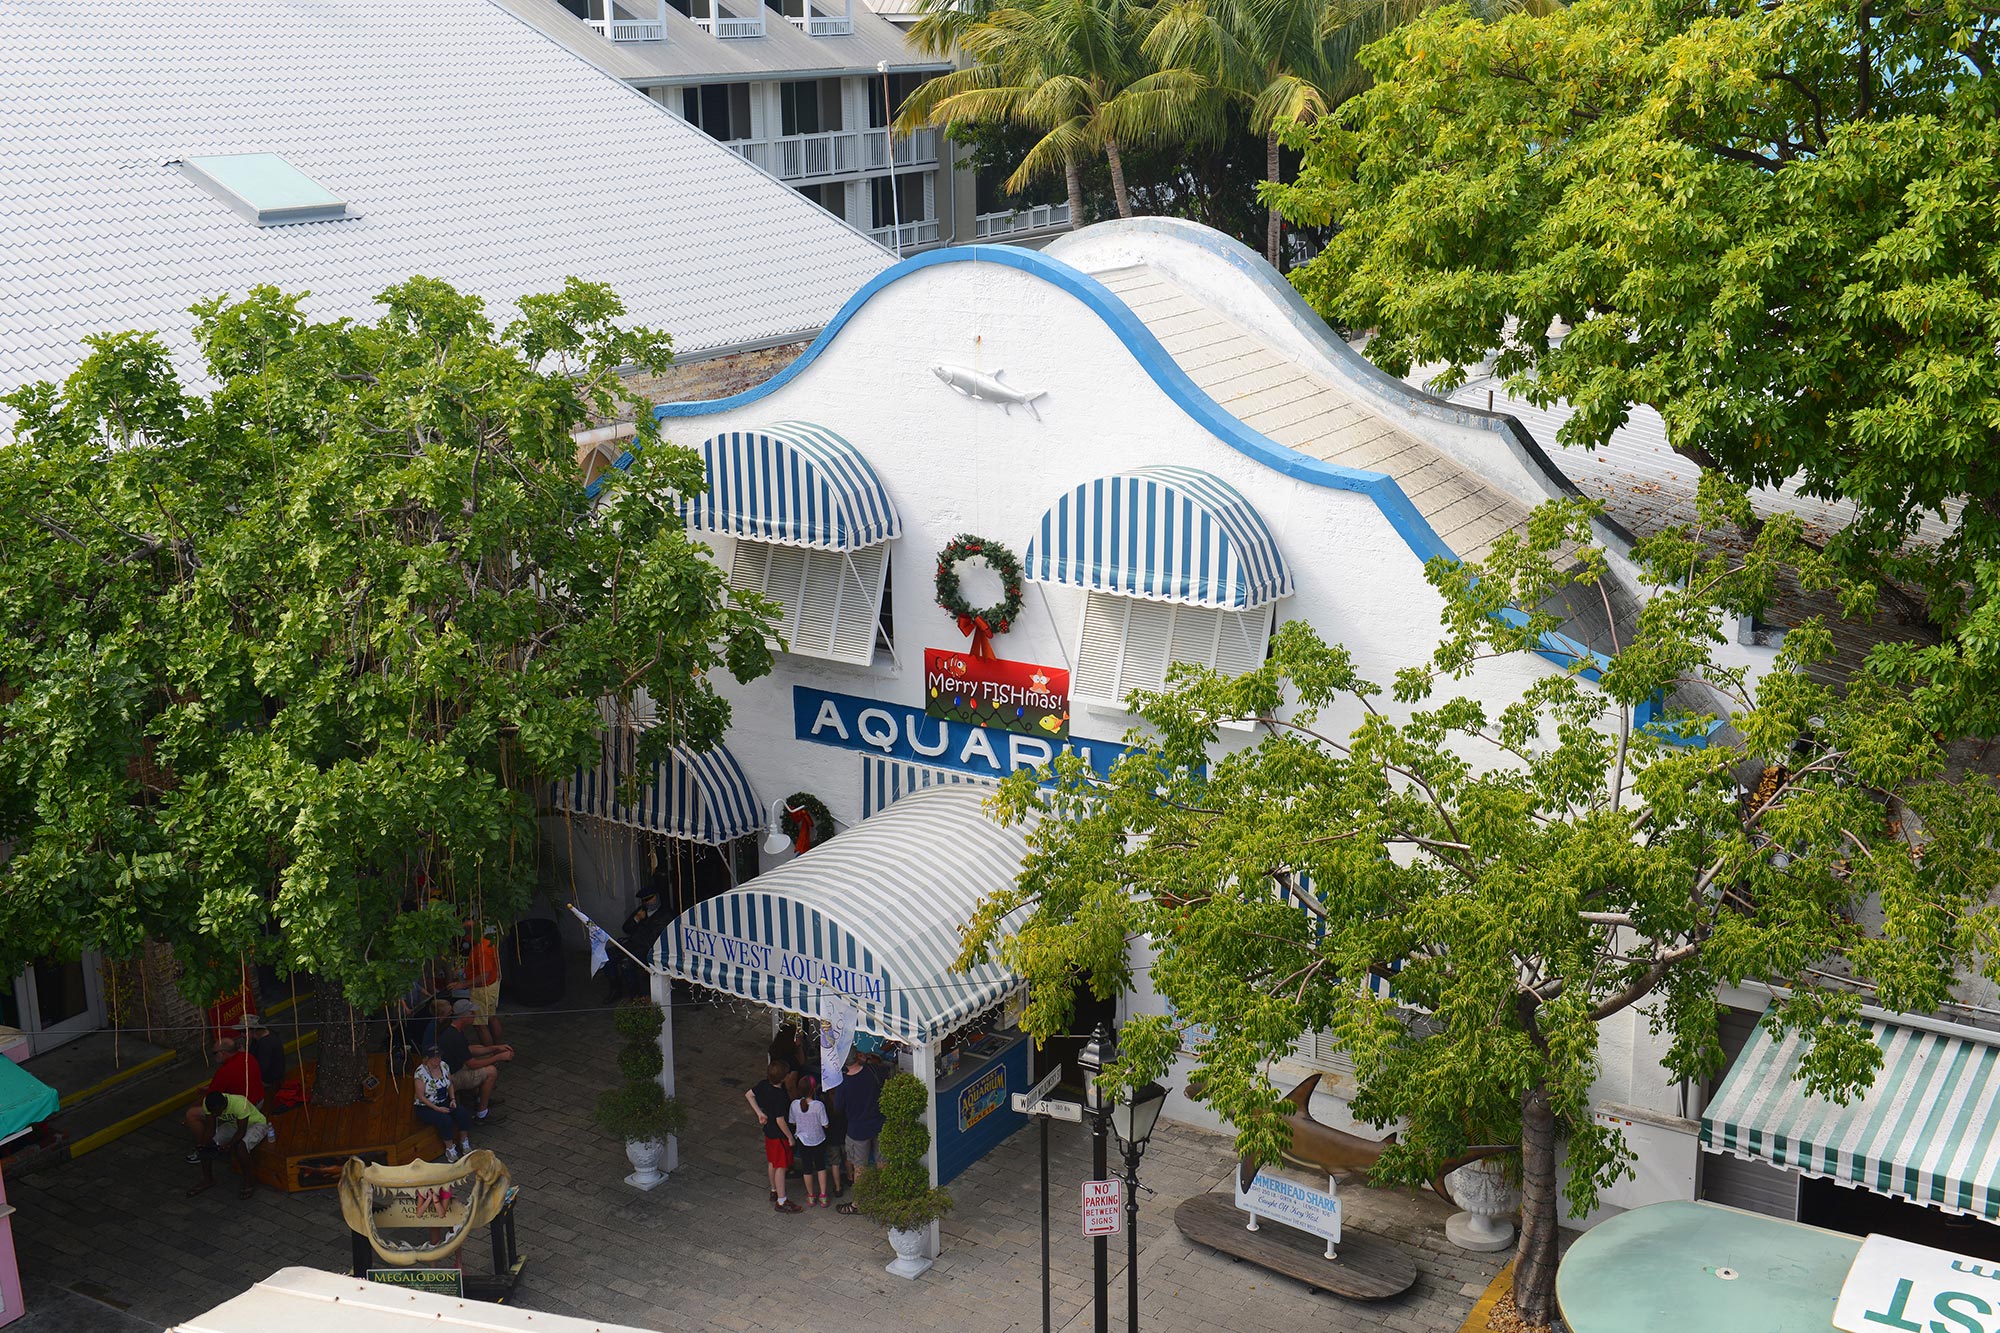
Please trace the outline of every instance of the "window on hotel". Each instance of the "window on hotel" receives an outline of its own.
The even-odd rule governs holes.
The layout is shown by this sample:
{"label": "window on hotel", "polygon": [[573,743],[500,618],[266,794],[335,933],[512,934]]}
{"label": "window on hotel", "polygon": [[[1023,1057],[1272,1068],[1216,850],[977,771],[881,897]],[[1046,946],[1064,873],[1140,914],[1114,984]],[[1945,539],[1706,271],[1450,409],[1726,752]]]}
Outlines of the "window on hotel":
{"label": "window on hotel", "polygon": [[781,133],[786,136],[832,132],[842,130],[841,97],[841,80],[836,78],[790,81],[780,83]]}
{"label": "window on hotel", "polygon": [[870,664],[875,654],[887,565],[887,543],[840,552],[738,539],[731,559],[729,579],[732,588],[762,594],[782,605],[784,614],[777,631],[790,653],[861,665]]}
{"label": "window on hotel", "polygon": [[746,84],[723,84],[684,88],[682,100],[684,118],[718,141],[729,142],[751,138],[750,87]]}
{"label": "window on hotel", "polygon": [[894,179],[894,195],[892,200],[890,179],[885,175],[869,179],[872,226],[878,228],[928,220],[930,215],[925,186],[928,173],[901,172]]}
{"label": "window on hotel", "polygon": [[1273,610],[1269,605],[1246,612],[1146,600],[1094,591],[1087,593],[1071,684],[1073,696],[1087,703],[1123,708],[1132,690],[1161,690],[1171,661],[1195,664],[1230,674],[1241,674],[1261,667],[1266,657]]}

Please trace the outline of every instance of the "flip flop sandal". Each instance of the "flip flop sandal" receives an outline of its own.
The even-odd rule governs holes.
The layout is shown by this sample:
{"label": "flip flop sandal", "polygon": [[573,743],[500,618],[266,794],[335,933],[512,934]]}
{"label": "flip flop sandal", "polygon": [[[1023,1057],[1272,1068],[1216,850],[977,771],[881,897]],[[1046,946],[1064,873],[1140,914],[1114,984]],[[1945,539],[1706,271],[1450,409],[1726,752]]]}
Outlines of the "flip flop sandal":
{"label": "flip flop sandal", "polygon": [[851,1202],[843,1202],[836,1207],[836,1212],[842,1215],[856,1215],[858,1211],[857,1207]]}

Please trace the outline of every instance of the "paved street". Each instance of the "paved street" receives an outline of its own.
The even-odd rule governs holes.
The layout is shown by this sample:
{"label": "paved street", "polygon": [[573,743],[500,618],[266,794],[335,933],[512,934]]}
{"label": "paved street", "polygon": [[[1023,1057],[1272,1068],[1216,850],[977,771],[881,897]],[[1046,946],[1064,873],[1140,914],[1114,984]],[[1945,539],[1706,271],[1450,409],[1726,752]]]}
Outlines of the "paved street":
{"label": "paved street", "polygon": [[[623,1186],[624,1153],[590,1124],[587,1109],[615,1076],[610,1018],[600,1010],[508,1013],[509,1036],[523,1057],[504,1079],[493,1125],[474,1142],[498,1151],[521,1187],[520,1245],[529,1258],[519,1302],[531,1308],[598,1317],[653,1329],[867,1333],[890,1329],[1015,1330],[1039,1327],[1036,1135],[1024,1131],[952,1184],[959,1206],[945,1224],[945,1254],[930,1274],[912,1284],[882,1272],[891,1252],[877,1227],[827,1210],[780,1217],[766,1203],[760,1142],[741,1093],[759,1073],[768,1028],[760,1014],[702,1007],[677,1013],[680,1084],[695,1113],[673,1181],[648,1196]],[[144,1333],[200,1312],[286,1264],[344,1268],[348,1238],[332,1192],[282,1198],[266,1190],[246,1204],[225,1186],[189,1201],[185,1132],[169,1119],[75,1162],[9,1183],[31,1312],[20,1333]],[[1162,1125],[1141,1174],[1158,1193],[1141,1201],[1142,1326],[1179,1333],[1311,1329],[1436,1333],[1455,1331],[1499,1263],[1450,1249],[1441,1238],[1446,1209],[1432,1196],[1356,1189],[1348,1192],[1349,1224],[1410,1246],[1423,1274],[1409,1296],[1370,1307],[1337,1300],[1186,1243],[1171,1224],[1172,1206],[1193,1192],[1225,1187],[1233,1163],[1223,1137]],[[1088,1139],[1079,1126],[1058,1125],[1055,1139],[1054,1313],[1057,1328],[1088,1329],[1090,1251],[1074,1220],[1075,1184],[1087,1174]],[[1122,1239],[1114,1240],[1114,1327],[1123,1327]],[[487,1254],[481,1234],[466,1246],[475,1267]],[[596,993],[572,986],[573,1004]]]}

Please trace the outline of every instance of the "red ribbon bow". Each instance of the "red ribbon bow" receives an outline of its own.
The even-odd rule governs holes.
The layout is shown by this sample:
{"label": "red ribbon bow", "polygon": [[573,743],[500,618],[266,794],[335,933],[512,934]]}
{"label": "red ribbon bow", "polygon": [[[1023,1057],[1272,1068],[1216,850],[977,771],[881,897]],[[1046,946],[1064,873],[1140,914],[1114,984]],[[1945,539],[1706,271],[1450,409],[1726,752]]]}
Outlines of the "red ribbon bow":
{"label": "red ribbon bow", "polygon": [[972,642],[970,651],[974,656],[991,660],[998,660],[991,647],[992,629],[983,617],[967,615],[962,615],[957,618],[957,624],[960,632],[971,636]]}

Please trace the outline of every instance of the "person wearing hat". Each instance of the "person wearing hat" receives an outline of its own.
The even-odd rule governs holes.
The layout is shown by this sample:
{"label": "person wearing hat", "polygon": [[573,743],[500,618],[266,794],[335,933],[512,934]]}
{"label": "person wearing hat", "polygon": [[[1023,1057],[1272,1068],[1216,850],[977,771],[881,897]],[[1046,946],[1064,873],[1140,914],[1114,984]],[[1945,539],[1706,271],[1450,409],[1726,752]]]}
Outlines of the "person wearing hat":
{"label": "person wearing hat", "polygon": [[450,1066],[453,1089],[458,1092],[478,1095],[477,1119],[484,1120],[489,1113],[501,1065],[514,1059],[513,1047],[506,1045],[492,1045],[475,1042],[466,1033],[476,1020],[476,1009],[468,999],[453,1002],[449,1021],[439,1026],[433,1040]]}
{"label": "person wearing hat", "polygon": [[649,993],[649,988],[639,968],[630,959],[647,960],[668,922],[658,887],[648,886],[640,891],[635,909],[623,922],[620,941],[631,957],[620,955],[615,958],[604,1003],[611,1003],[628,995],[643,996]]}
{"label": "person wearing hat", "polygon": [[273,1033],[259,1016],[253,1013],[246,1013],[233,1026],[237,1041],[259,1068],[262,1085],[266,1097],[273,1095],[283,1081],[286,1055],[282,1038]]}
{"label": "person wearing hat", "polygon": [[473,1113],[459,1102],[454,1081],[454,1072],[445,1061],[440,1045],[434,1042],[422,1047],[420,1062],[414,1072],[415,1112],[418,1119],[435,1129],[444,1148],[446,1162],[456,1162],[462,1154],[471,1152],[468,1130],[474,1118]]}

